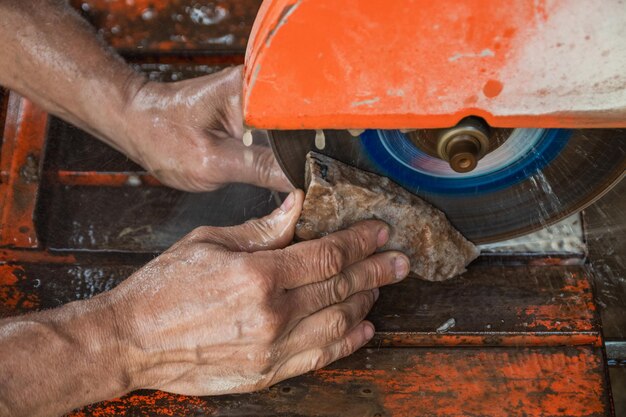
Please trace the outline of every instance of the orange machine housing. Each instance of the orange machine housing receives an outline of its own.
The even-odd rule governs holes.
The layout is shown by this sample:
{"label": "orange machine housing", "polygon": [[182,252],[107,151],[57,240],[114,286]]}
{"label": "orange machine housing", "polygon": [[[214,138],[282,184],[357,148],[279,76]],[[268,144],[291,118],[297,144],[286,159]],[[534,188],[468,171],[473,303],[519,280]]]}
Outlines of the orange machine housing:
{"label": "orange machine housing", "polygon": [[253,28],[246,56],[244,99],[245,122],[251,127],[269,129],[374,128],[435,128],[452,126],[465,116],[476,115],[497,127],[626,127],[626,7],[617,0],[590,2],[559,0],[512,0],[505,2],[482,0],[332,0],[265,0]]}

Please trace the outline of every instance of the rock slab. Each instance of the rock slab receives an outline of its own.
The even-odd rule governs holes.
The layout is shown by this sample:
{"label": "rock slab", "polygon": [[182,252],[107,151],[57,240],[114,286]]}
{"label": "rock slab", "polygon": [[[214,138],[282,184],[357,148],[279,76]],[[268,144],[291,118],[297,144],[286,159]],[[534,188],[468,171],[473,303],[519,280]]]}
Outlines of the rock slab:
{"label": "rock slab", "polygon": [[411,271],[420,278],[430,281],[442,281],[452,278],[465,271],[465,267],[480,254],[479,250],[451,225],[443,213],[418,197],[410,193],[387,178],[363,171],[318,153],[312,152],[307,155],[306,174],[307,192],[302,213],[296,228],[296,236],[304,240],[315,239],[345,228],[358,221],[369,219],[378,219],[390,224],[391,230],[389,242],[380,250],[400,250],[411,259]]}

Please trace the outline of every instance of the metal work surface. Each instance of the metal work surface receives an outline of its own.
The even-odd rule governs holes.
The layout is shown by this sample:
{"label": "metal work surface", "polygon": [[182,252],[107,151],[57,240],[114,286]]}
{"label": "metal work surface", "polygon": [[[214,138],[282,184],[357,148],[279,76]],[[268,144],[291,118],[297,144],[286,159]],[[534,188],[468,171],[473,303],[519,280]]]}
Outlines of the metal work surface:
{"label": "metal work surface", "polygon": [[[190,398],[157,392],[144,392],[85,408],[75,415],[322,415],[406,415],[407,410],[432,410],[434,415],[453,415],[464,410],[481,415],[507,415],[522,411],[528,415],[544,415],[549,408],[552,415],[610,415],[607,370],[602,351],[602,338],[591,286],[594,271],[587,266],[562,266],[567,260],[530,258],[540,266],[518,265],[525,258],[503,256],[481,260],[461,277],[440,284],[411,279],[381,291],[381,296],[370,316],[378,331],[369,348],[324,370],[289,381],[260,393],[216,398]],[[41,238],[38,249],[7,248],[0,251],[0,313],[5,316],[61,305],[111,289],[150,259],[152,255],[199,223],[227,224],[233,217],[212,217],[205,204],[214,204],[215,211],[231,196],[218,193],[193,195],[172,191],[151,182],[134,182],[127,179],[145,174],[110,149],[54,118],[50,123],[47,158],[39,176],[44,178],[37,205],[36,231]],[[239,215],[268,212],[275,202],[264,190],[250,189],[241,195],[260,193],[263,205],[254,209],[255,200],[243,200],[241,206],[253,210]],[[112,172],[126,176],[126,181],[111,183]],[[81,184],[68,184],[67,178],[82,177]],[[232,186],[230,194],[241,186]]]}
{"label": "metal work surface", "polygon": [[[376,326],[376,337],[367,347],[325,369],[293,379],[258,393],[217,397],[187,397],[162,392],[142,391],[75,411],[71,416],[369,416],[373,417],[419,415],[444,416],[601,416],[612,415],[608,363],[619,363],[626,337],[625,255],[623,237],[626,208],[624,182],[584,212],[583,223],[591,262],[584,263],[583,255],[573,253],[522,255],[492,254],[481,258],[462,276],[441,284],[411,279],[384,289],[369,318]],[[276,206],[276,196],[266,190],[236,184],[211,193],[192,194],[169,190],[121,154],[56,118],[51,118],[14,94],[0,95],[0,125],[3,129],[0,194],[2,220],[0,232],[0,318],[61,305],[74,300],[85,299],[112,288],[198,224],[229,225],[266,214]],[[206,7],[191,1],[88,1],[72,1],[100,30],[106,39],[152,79],[171,81],[211,73],[228,65],[242,63],[245,43],[260,0],[217,1]]]}
{"label": "metal work surface", "polygon": [[97,27],[103,38],[115,48],[124,52],[176,52],[243,51],[261,0],[222,0],[211,2],[200,2],[193,0],[137,0],[133,1],[109,0],[71,0],[71,4],[75,7]]}
{"label": "metal work surface", "polygon": [[[460,277],[441,283],[411,279],[390,287],[382,289],[380,299],[368,318],[376,325],[377,335],[372,344],[378,346],[437,346],[441,345],[488,346],[528,346],[601,345],[600,324],[593,300],[590,277],[586,267],[559,267],[499,266],[476,265]],[[74,300],[88,298],[114,287],[142,265],[148,257],[139,255],[110,256],[77,253],[70,258],[59,258],[55,264],[49,259],[38,261],[8,262],[0,267],[2,275],[0,299],[3,303],[0,310],[3,316],[39,309],[52,308]],[[454,325],[445,331],[440,330],[442,325],[454,318]]]}
{"label": "metal work surface", "polygon": [[255,394],[226,396],[215,399],[207,398],[187,398],[168,394],[143,392],[93,406],[71,416],[111,416],[115,415],[140,416],[227,416],[326,416],[370,417],[424,415],[433,416],[472,415],[481,416],[485,415],[506,417],[514,415],[537,416],[604,416],[609,412],[608,395],[603,386],[602,358],[597,349],[586,347],[522,349],[446,349],[362,349],[354,355],[319,371],[296,378]]}

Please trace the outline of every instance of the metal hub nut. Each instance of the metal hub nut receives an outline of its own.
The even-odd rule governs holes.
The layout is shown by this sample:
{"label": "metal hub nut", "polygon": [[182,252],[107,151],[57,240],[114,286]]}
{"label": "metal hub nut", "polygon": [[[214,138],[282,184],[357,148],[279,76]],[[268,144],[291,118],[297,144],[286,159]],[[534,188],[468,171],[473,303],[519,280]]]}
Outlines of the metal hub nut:
{"label": "metal hub nut", "polygon": [[449,162],[452,169],[457,172],[462,173],[470,172],[476,168],[478,161],[488,153],[490,147],[489,134],[488,129],[475,123],[461,122],[460,124],[452,128],[445,130],[440,136],[437,143],[437,152],[440,158]]}

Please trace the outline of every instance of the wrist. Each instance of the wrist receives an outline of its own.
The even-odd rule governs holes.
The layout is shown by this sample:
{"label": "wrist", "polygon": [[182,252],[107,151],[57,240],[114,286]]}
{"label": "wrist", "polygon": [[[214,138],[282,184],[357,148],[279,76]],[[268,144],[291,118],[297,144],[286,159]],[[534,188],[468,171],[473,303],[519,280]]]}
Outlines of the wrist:
{"label": "wrist", "polygon": [[130,363],[130,353],[120,339],[120,325],[114,304],[110,302],[107,296],[103,295],[89,300],[73,302],[63,307],[64,311],[59,320],[54,324],[62,335],[71,340],[74,346],[74,362],[81,370],[77,380],[88,391],[93,395],[92,402],[118,397],[137,388],[133,382]]}
{"label": "wrist", "polygon": [[[0,356],[4,357],[0,364],[0,375],[9,375],[0,382],[0,415],[33,416],[59,415],[81,406],[123,395],[135,388],[127,370],[129,357],[121,347],[116,336],[117,326],[115,315],[103,297],[96,297],[91,300],[73,302],[57,309],[7,319],[0,321]],[[46,389],[42,390],[32,381],[46,381]]]}
{"label": "wrist", "polygon": [[149,157],[153,149],[153,140],[159,133],[167,119],[167,115],[162,108],[169,86],[163,82],[149,81],[142,77],[129,79],[125,89],[123,106],[119,106],[120,112],[119,118],[120,122],[116,125],[117,131],[116,136],[120,150],[125,153],[128,157],[150,171]]}
{"label": "wrist", "polygon": [[149,81],[141,74],[128,68],[128,73],[122,76],[116,83],[115,93],[110,95],[106,100],[103,107],[91,106],[95,111],[104,112],[104,114],[96,115],[98,132],[101,132],[100,139],[122,152],[131,159],[139,163],[143,150],[138,136],[142,131],[137,127],[142,125],[146,129],[145,121],[151,109],[143,108],[139,104],[143,96],[152,94],[157,82]]}

